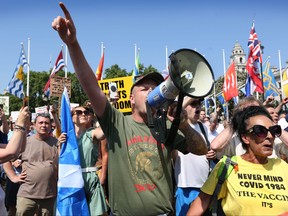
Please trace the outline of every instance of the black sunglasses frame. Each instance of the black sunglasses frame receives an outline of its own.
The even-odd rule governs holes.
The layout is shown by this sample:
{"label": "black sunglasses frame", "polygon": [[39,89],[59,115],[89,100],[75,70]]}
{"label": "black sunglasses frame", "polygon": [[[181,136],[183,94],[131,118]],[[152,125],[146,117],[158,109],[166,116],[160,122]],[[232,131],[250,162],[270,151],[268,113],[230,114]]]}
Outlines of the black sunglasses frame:
{"label": "black sunglasses frame", "polygon": [[89,115],[91,113],[87,110],[83,110],[85,111],[79,110],[75,110],[74,113],[75,114],[78,116],[84,115],[83,114],[83,112],[85,116]]}
{"label": "black sunglasses frame", "polygon": [[280,137],[282,133],[282,130],[280,125],[276,125],[272,126],[267,129],[267,128],[261,125],[254,125],[254,126],[246,131],[249,134],[255,134],[257,137],[262,138],[266,138],[268,134],[268,130],[270,132],[273,137]]}

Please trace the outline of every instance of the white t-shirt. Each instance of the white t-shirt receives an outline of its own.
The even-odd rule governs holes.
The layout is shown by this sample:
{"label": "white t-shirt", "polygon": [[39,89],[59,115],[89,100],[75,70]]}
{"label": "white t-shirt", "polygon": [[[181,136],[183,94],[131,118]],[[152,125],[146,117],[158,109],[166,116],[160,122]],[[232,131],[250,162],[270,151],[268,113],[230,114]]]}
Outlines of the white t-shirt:
{"label": "white t-shirt", "polygon": [[[185,155],[179,151],[178,150],[178,155],[175,161],[175,173],[174,171],[177,187],[182,187],[184,188],[188,187],[192,187],[201,188],[204,183],[207,179],[209,172],[209,163],[206,157],[206,155],[199,156],[191,153],[189,153]],[[205,139],[198,124],[191,124],[189,125],[202,135],[203,139],[205,140]],[[207,127],[203,125],[207,136],[208,132]]]}
{"label": "white t-shirt", "polygon": [[285,118],[281,118],[280,120],[279,118],[278,125],[280,125],[283,130],[287,127],[288,127],[288,123]]}
{"label": "white t-shirt", "polygon": [[219,134],[221,132],[225,129],[222,123],[219,123],[216,130]]}

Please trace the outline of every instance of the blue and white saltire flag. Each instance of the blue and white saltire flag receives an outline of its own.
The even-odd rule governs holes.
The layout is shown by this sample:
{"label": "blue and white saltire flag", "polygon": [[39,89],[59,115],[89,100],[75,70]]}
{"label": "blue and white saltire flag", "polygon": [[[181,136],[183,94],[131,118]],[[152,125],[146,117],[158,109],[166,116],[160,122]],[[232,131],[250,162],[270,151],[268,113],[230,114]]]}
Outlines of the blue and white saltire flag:
{"label": "blue and white saltire flag", "polygon": [[13,75],[7,87],[7,91],[17,97],[22,99],[24,96],[23,84],[24,78],[24,67],[28,65],[27,60],[24,53],[23,48],[21,48],[20,55],[18,62]]}
{"label": "blue and white saltire flag", "polygon": [[62,216],[82,215],[89,216],[89,211],[84,189],[84,181],[83,181],[80,163],[80,158],[77,141],[75,133],[74,127],[71,116],[70,105],[68,94],[66,87],[65,87],[62,95],[61,108],[61,122],[62,132],[67,134],[67,140],[62,146],[59,158],[58,197],[57,195],[57,210],[56,214]]}

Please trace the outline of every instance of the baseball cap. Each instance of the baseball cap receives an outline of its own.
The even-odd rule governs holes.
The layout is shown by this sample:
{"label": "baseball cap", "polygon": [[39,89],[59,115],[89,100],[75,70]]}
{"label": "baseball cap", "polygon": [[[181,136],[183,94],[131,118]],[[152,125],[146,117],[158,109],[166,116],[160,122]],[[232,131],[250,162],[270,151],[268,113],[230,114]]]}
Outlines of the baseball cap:
{"label": "baseball cap", "polygon": [[164,81],[164,79],[162,75],[160,73],[156,72],[150,72],[150,73],[143,75],[137,76],[135,77],[135,81],[131,88],[131,93],[133,89],[133,88],[138,85],[142,83],[147,80],[152,80],[158,85]]}

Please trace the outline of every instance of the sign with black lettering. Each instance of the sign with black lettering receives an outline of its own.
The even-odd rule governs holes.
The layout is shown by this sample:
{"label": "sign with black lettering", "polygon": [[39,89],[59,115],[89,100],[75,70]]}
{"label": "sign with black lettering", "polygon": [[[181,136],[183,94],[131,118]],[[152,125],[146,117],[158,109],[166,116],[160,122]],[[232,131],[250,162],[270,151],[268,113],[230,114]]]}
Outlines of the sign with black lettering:
{"label": "sign with black lettering", "polygon": [[115,83],[116,85],[119,97],[119,100],[115,103],[114,107],[124,113],[129,112],[131,112],[130,95],[130,90],[132,86],[133,82],[132,81],[132,76],[128,76],[126,77],[113,78],[111,79],[99,80],[98,83],[103,92],[107,95],[108,95],[109,91],[109,85],[111,89],[111,83]]}
{"label": "sign with black lettering", "polygon": [[64,89],[64,86],[66,86],[68,93],[70,99],[71,95],[71,80],[72,79],[63,77],[57,76],[55,76],[51,78],[50,83],[50,96],[61,97]]}
{"label": "sign with black lettering", "polygon": [[5,115],[9,115],[9,96],[0,96],[0,106],[1,104],[3,111],[4,109]]}

